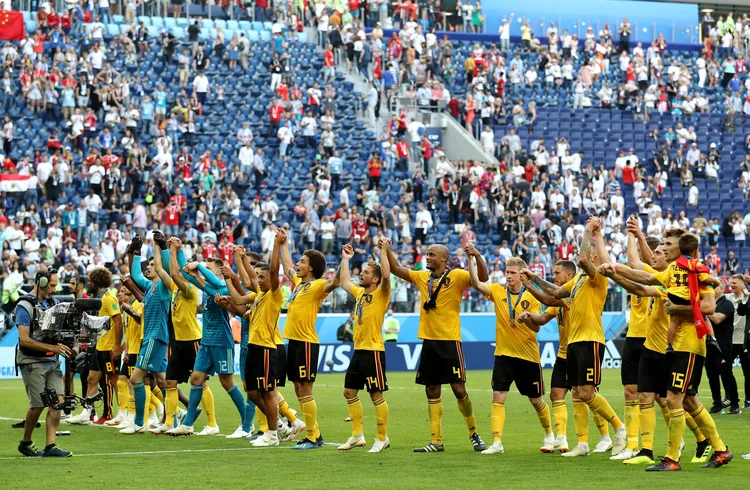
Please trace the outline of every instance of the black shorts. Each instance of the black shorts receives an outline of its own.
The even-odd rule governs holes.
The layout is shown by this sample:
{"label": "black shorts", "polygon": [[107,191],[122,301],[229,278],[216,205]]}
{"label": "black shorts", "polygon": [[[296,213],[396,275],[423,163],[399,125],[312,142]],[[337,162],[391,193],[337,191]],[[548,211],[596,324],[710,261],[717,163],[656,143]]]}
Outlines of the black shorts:
{"label": "black shorts", "polygon": [[277,344],[276,365],[275,369],[276,379],[276,387],[284,387],[286,379],[286,345],[282,342],[281,344]]}
{"label": "black shorts", "polygon": [[670,376],[668,389],[674,393],[684,393],[689,396],[696,396],[700,384],[705,358],[696,354],[687,352],[675,352],[671,357],[671,369],[669,370]]}
{"label": "black shorts", "polygon": [[521,394],[530,398],[537,398],[543,396],[545,392],[541,364],[514,357],[506,356],[495,356],[491,385],[494,392],[505,392],[509,391],[511,384],[515,382],[517,388]]}
{"label": "black shorts", "polygon": [[439,385],[462,382],[466,381],[465,365],[461,342],[452,340],[427,340],[423,340],[419,364],[416,376],[416,383],[422,385]]}
{"label": "black shorts", "polygon": [[601,365],[604,357],[605,345],[594,341],[582,341],[568,344],[567,355],[567,375],[570,386],[580,386],[591,385],[598,386],[601,381]]}
{"label": "black shorts", "polygon": [[567,359],[558,356],[555,361],[552,373],[551,380],[551,388],[560,388],[570,390],[571,388],[568,382],[567,371]]}
{"label": "black shorts", "polygon": [[127,361],[123,360],[121,364],[121,367],[119,371],[119,375],[123,375],[129,379],[131,376],[135,368],[138,356],[137,352],[127,355]]}
{"label": "black shorts", "polygon": [[188,382],[192,374],[196,358],[200,345],[200,340],[193,340],[189,341],[176,341],[168,348],[168,364],[166,372],[166,379],[176,381],[179,383],[184,383]]}
{"label": "black shorts", "polygon": [[666,354],[661,353],[645,348],[644,347],[641,357],[639,367],[637,388],[639,393],[654,393],[662,398],[666,398],[671,376]]}
{"label": "black shorts", "polygon": [[94,350],[94,354],[89,356],[90,362],[89,371],[96,371],[108,374],[114,374],[120,364],[120,357],[114,357],[111,351],[104,351]]}
{"label": "black shorts", "polygon": [[346,373],[344,387],[348,389],[361,390],[366,385],[368,393],[380,392],[384,392],[388,390],[386,374],[386,359],[384,351],[361,350],[355,350]]}
{"label": "black shorts", "polygon": [[671,293],[667,293],[668,300],[672,303],[676,305],[683,306],[688,306],[691,304],[689,300],[679,297]]}
{"label": "black shorts", "polygon": [[286,371],[288,380],[294,382],[306,381],[313,382],[316,380],[319,351],[319,344],[295,340],[289,340],[287,351]]}
{"label": "black shorts", "polygon": [[646,338],[636,337],[626,337],[622,355],[621,376],[621,381],[623,385],[633,385],[638,384],[639,376],[639,370],[640,360],[644,349],[643,345]]}
{"label": "black shorts", "polygon": [[276,349],[252,344],[248,344],[248,349],[245,367],[245,380],[248,391],[270,392],[274,390],[276,382],[277,353]]}

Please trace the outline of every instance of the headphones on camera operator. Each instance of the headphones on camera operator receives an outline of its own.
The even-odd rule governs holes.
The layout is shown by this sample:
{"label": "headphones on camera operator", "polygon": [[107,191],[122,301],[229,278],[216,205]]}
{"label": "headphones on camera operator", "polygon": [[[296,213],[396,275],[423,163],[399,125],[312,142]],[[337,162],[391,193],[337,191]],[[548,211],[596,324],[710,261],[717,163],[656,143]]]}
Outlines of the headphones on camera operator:
{"label": "headphones on camera operator", "polygon": [[[16,323],[18,308],[23,308],[26,312],[30,320],[30,335],[33,339],[38,320],[36,316],[37,306],[41,306],[43,301],[45,302],[44,309],[54,306],[58,303],[54,297],[50,296],[44,300],[34,294],[30,293],[21,297],[18,301],[14,310],[11,319],[14,326]],[[56,354],[49,352],[45,352],[30,349],[20,346],[20,341],[16,348],[17,358],[19,353],[27,357],[42,358],[48,358],[55,357]],[[34,284],[36,288],[45,288],[49,285],[51,277],[54,271],[40,271],[36,273]]]}

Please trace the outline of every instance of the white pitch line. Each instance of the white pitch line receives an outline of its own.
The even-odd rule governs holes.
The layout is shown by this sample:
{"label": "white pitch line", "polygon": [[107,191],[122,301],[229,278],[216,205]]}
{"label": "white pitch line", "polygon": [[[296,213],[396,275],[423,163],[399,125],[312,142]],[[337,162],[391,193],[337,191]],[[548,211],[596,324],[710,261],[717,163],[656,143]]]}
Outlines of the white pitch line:
{"label": "white pitch line", "polygon": [[[255,447],[224,448],[202,449],[165,450],[161,451],[139,451],[99,453],[73,454],[73,457],[107,457],[130,456],[170,454],[199,453],[226,452],[271,449],[290,449],[294,446],[283,446],[273,446],[269,448]],[[7,460],[34,460],[38,458],[18,457],[0,457],[0,461]],[[328,442],[325,446],[338,446],[341,444]]]}

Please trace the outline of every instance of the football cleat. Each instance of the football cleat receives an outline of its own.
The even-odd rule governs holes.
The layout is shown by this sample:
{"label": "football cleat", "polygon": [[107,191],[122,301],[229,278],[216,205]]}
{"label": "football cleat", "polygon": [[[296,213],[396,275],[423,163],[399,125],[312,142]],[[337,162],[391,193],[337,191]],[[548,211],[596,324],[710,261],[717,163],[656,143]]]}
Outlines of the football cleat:
{"label": "football cleat", "polygon": [[709,413],[712,414],[718,414],[722,412],[724,407],[722,405],[718,405],[714,404],[709,410]]}
{"label": "football cleat", "polygon": [[56,444],[52,444],[44,449],[42,453],[42,457],[47,457],[66,458],[72,456],[72,452],[63,450],[64,449],[59,448]]}
{"label": "football cleat", "polygon": [[288,441],[294,440],[302,432],[306,431],[306,426],[304,422],[298,419],[293,423],[291,424],[290,428],[290,432],[288,436],[283,440]]}
{"label": "football cleat", "polygon": [[712,449],[708,440],[704,439],[703,441],[697,443],[697,446],[695,456],[692,458],[691,463],[706,463],[708,460],[711,453]]}
{"label": "football cleat", "polygon": [[113,419],[109,417],[101,417],[96,420],[96,421],[91,424],[94,425],[99,426],[103,426],[110,425],[107,423],[113,420]]}
{"label": "football cleat", "polygon": [[219,435],[220,431],[218,426],[205,426],[200,432],[195,434],[197,436],[202,436]]}
{"label": "football cleat", "polygon": [[306,438],[297,443],[295,446],[292,446],[292,449],[297,450],[307,450],[316,449],[320,447],[317,443]]}
{"label": "football cleat", "polygon": [[147,426],[156,426],[160,424],[161,423],[161,419],[157,417],[155,413],[153,414],[149,414],[146,423]]}
{"label": "football cleat", "polygon": [[277,426],[277,431],[278,437],[281,442],[286,441],[289,436],[291,433],[291,428],[286,425],[282,423],[281,422],[279,418],[279,422],[280,422]]}
{"label": "football cleat", "polygon": [[742,414],[742,410],[740,409],[739,405],[733,405],[723,411],[724,414],[737,415]]}
{"label": "football cleat", "polygon": [[504,448],[501,441],[495,441],[494,443],[487,448],[480,453],[482,454],[500,454],[504,453]]}
{"label": "football cleat", "polygon": [[592,452],[595,453],[603,453],[609,451],[613,446],[612,439],[608,436],[602,436]]}
{"label": "football cleat", "polygon": [[348,451],[356,447],[366,447],[366,439],[361,432],[357,437],[353,436],[348,438],[348,440],[337,448],[340,451]]}
{"label": "football cleat", "polygon": [[165,413],[164,404],[160,404],[155,407],[155,414],[159,421],[163,420],[164,418]]}
{"label": "football cleat", "polygon": [[444,452],[444,444],[436,444],[432,442],[426,446],[414,449],[413,452],[418,453]]}
{"label": "football cleat", "polygon": [[180,408],[175,415],[176,415],[178,425],[182,424],[182,423],[184,419],[187,414],[186,410]]}
{"label": "football cleat", "polygon": [[615,461],[624,461],[629,460],[635,457],[636,453],[632,450],[626,448],[626,449],[622,451],[616,455],[611,456],[609,459]]}
{"label": "football cleat", "polygon": [[31,442],[25,444],[22,440],[18,446],[18,450],[23,456],[28,457],[42,457],[42,452]]}
{"label": "football cleat", "polygon": [[134,424],[130,424],[125,428],[121,430],[120,429],[120,433],[126,435],[131,435],[135,434],[142,433],[146,430],[146,426],[139,426]]}
{"label": "football cleat", "polygon": [[733,455],[727,447],[724,451],[715,451],[709,460],[702,468],[717,468],[729,464],[733,459]]}
{"label": "football cleat", "polygon": [[563,457],[571,457],[590,456],[590,451],[587,445],[583,445],[579,443],[578,445],[571,450],[562,454]]}
{"label": "football cleat", "polygon": [[258,431],[258,432],[254,434],[250,434],[243,439],[245,439],[251,442],[252,442],[259,438],[263,436],[264,432],[260,431]]}
{"label": "football cleat", "polygon": [[194,428],[191,426],[187,426],[183,424],[166,431],[165,434],[172,436],[183,436],[181,435],[189,436],[194,433]]}
{"label": "football cleat", "polygon": [[118,429],[123,429],[127,427],[131,424],[133,423],[133,422],[127,419],[117,425],[113,426],[113,428]]}
{"label": "football cleat", "polygon": [[386,449],[390,448],[390,441],[388,437],[386,435],[386,439],[384,441],[380,441],[380,440],[376,438],[371,449],[367,452],[372,453],[376,453],[381,452]]}
{"label": "football cleat", "polygon": [[66,423],[73,425],[91,425],[92,421],[91,420],[91,413],[85,410],[81,414],[74,416],[72,416],[66,420]]}
{"label": "football cleat", "polygon": [[544,444],[540,447],[540,451],[543,453],[553,453],[555,450],[555,439],[553,435],[548,435],[550,436],[545,436],[543,443]]}
{"label": "football cleat", "polygon": [[478,452],[481,451],[485,450],[486,446],[485,444],[477,432],[473,433],[469,438],[472,443],[474,450]]}
{"label": "football cleat", "polygon": [[246,438],[251,434],[243,430],[241,424],[233,433],[225,437],[228,439],[242,439]]}
{"label": "football cleat", "polygon": [[624,425],[620,429],[616,430],[615,433],[614,440],[611,447],[613,456],[617,456],[627,448],[627,437]]}
{"label": "football cleat", "polygon": [[279,446],[279,440],[277,435],[273,435],[269,433],[265,433],[262,437],[260,437],[251,443],[255,447],[264,447]]}
{"label": "football cleat", "polygon": [[160,425],[153,426],[148,428],[147,431],[152,434],[157,435],[165,434],[165,433],[172,428],[169,427],[165,424],[158,424]]}
{"label": "football cleat", "polygon": [[106,422],[106,425],[112,427],[118,425],[122,422],[126,420],[127,420],[127,411],[122,411],[121,409],[115,417]]}
{"label": "football cleat", "polygon": [[555,451],[559,451],[563,453],[567,452],[569,448],[568,443],[566,436],[562,435],[558,435],[556,439],[555,438],[554,449]]}
{"label": "football cleat", "polygon": [[319,435],[316,440],[315,442],[318,447],[323,447],[325,444],[322,435]]}
{"label": "football cleat", "polygon": [[653,451],[645,449],[641,449],[633,458],[623,461],[624,464],[633,465],[648,464],[652,465],[655,463],[653,457]]}
{"label": "football cleat", "polygon": [[680,471],[681,469],[680,463],[665,457],[660,463],[646,468],[646,472],[655,472],[676,471]]}

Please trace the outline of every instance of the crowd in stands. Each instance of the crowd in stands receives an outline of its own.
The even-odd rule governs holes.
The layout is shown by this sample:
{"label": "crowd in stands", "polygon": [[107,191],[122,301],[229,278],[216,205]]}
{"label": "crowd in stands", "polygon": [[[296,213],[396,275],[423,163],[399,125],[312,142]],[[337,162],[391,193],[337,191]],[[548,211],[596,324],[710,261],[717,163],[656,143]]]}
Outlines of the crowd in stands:
{"label": "crowd in stands", "polygon": [[[653,59],[671,60],[665,44],[655,44],[624,64],[611,35],[587,38],[580,54],[571,36],[550,31],[552,43],[538,53],[539,75],[526,77],[536,42],[511,46],[516,54],[507,60],[510,44],[469,46],[438,38],[434,27],[425,28],[409,16],[393,16],[399,29],[386,39],[380,24],[366,34],[362,12],[343,2],[329,9],[320,1],[307,11],[301,4],[262,10],[269,20],[269,41],[251,40],[248,32],[198,18],[169,29],[130,15],[113,34],[111,12],[102,9],[80,15],[80,5],[67,12],[72,21],[56,23],[51,6],[38,16],[37,29],[19,43],[6,43],[0,51],[5,174],[28,176],[26,193],[4,193],[0,221],[0,244],[3,262],[3,306],[11,304],[40,266],[59,268],[62,283],[99,265],[120,272],[119,258],[131,237],[157,229],[183,237],[188,258],[219,256],[230,262],[234,242],[267,255],[277,226],[287,229],[294,249],[318,248],[335,267],[342,243],[353,242],[353,270],[370,257],[379,235],[396,241],[401,260],[419,268],[426,243],[441,242],[456,251],[452,266],[466,267],[461,245],[473,240],[487,254],[493,282],[504,283],[504,260],[512,254],[526,259],[533,271],[549,276],[554,260],[576,258],[586,214],[602,214],[612,257],[623,261],[626,194],[634,194],[638,213],[651,234],[677,223],[699,230],[710,247],[731,236],[733,246],[740,247],[750,215],[688,219],[685,211],[662,211],[658,200],[666,182],[640,149],[615,162],[591,162],[563,139],[548,142],[533,133],[537,100],[555,92],[555,103],[571,107],[587,66],[600,65],[599,78],[627,81],[636,67],[648,66],[648,87],[673,106],[669,86],[689,97],[697,82],[695,66],[678,67],[676,82],[688,75],[687,83],[674,85],[670,70],[656,71]],[[396,95],[412,96],[424,111],[443,107],[479,136],[481,144],[499,162],[451,161],[424,137],[424,125],[397,111],[387,116],[380,110]],[[667,175],[678,170],[688,196],[696,176],[718,171],[719,152],[691,153],[685,146],[690,132],[680,125],[663,139],[669,160],[659,160]],[[414,309],[414,290],[395,279],[393,298],[396,312]],[[345,105],[361,100],[376,131],[368,130]],[[348,71],[369,81],[367,92],[353,94],[343,75]],[[310,23],[322,53],[306,45],[299,22]],[[332,294],[323,311],[346,311],[346,295]],[[744,266],[731,253],[715,262],[715,266],[734,270]],[[478,311],[487,307],[481,298],[467,295],[462,311]],[[621,309],[622,290],[612,287],[609,310]],[[750,190],[750,169],[745,162],[739,182]],[[548,67],[558,65],[560,76],[546,82]],[[608,47],[608,56],[590,55],[597,50],[598,40]],[[639,92],[628,98],[627,108],[646,97]],[[672,156],[682,146],[688,165]],[[248,85],[231,85],[226,77],[248,80]],[[701,59],[715,59],[711,43]],[[507,128],[498,140],[495,126]]]}

